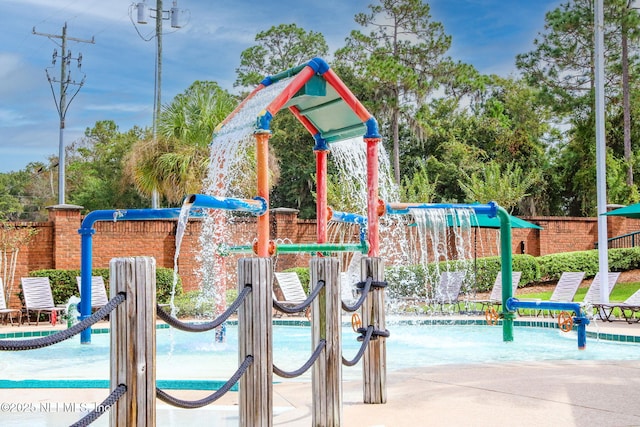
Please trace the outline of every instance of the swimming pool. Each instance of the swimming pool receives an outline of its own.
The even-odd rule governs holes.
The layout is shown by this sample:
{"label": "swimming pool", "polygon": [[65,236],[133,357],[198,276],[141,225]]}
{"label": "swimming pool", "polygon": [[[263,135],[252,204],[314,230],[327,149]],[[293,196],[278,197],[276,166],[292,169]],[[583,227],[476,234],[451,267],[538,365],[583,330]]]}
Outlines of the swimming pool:
{"label": "swimming pool", "polygon": [[[556,329],[521,327],[515,326],[513,342],[503,343],[502,328],[497,326],[442,324],[430,324],[403,321],[387,323],[391,335],[387,342],[387,366],[390,371],[414,367],[434,366],[446,364],[477,364],[519,361],[570,360],[640,360],[640,345],[606,341],[588,338],[586,350],[578,350],[575,332],[565,334]],[[76,338],[43,349],[17,352],[5,352],[0,359],[0,387],[7,387],[7,381],[44,380],[109,380],[109,335],[105,333],[94,333],[90,345],[81,345]],[[225,343],[216,343],[214,331],[196,334],[170,329],[159,329],[157,337],[157,380],[162,381],[183,380],[212,380],[225,381],[234,373],[238,365],[237,344],[237,326],[228,325]],[[286,371],[292,371],[300,367],[311,354],[310,326],[275,325],[273,333],[273,364]],[[360,347],[357,336],[348,325],[343,328],[343,357],[352,359]],[[344,380],[362,378],[360,363],[355,366],[342,368]],[[310,371],[293,381],[310,380]],[[292,381],[282,379],[274,375],[274,381]]]}

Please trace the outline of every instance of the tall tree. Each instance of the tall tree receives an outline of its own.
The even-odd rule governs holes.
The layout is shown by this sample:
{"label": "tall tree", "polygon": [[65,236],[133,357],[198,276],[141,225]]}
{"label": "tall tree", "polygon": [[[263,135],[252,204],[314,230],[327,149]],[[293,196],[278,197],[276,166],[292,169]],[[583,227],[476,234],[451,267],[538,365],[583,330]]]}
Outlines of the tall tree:
{"label": "tall tree", "polygon": [[512,211],[515,206],[527,195],[527,191],[534,185],[539,182],[539,177],[534,174],[526,174],[514,161],[508,164],[503,168],[498,162],[488,162],[480,174],[475,173],[459,183],[466,195],[468,203],[477,201],[483,203],[494,201],[506,209]]}
{"label": "tall tree", "polygon": [[133,186],[125,179],[123,159],[130,150],[136,141],[143,137],[145,133],[143,129],[135,127],[126,132],[120,132],[116,123],[110,120],[97,121],[93,128],[86,128],[84,137],[73,142],[67,149],[68,173],[68,199],[70,203],[82,206],[88,211],[103,209],[126,208],[139,208],[149,203],[140,197]]}
{"label": "tall tree", "polygon": [[352,67],[358,76],[365,80],[376,94],[376,98],[382,100],[380,113],[389,121],[393,150],[393,166],[396,183],[400,185],[400,122],[412,124],[416,108],[437,88],[447,69],[451,67],[451,62],[444,56],[450,47],[451,37],[445,34],[443,24],[431,20],[429,5],[420,0],[380,0],[380,4],[369,4],[370,13],[360,13],[355,16],[355,21],[362,26],[372,30],[367,34],[357,30],[352,31],[346,42],[346,46],[336,52],[336,58]]}
{"label": "tall tree", "polygon": [[[561,145],[561,149],[569,149],[579,152],[581,156],[594,156],[595,134],[589,128],[593,126],[594,84],[593,0],[571,0],[546,15],[545,29],[534,42],[534,50],[517,56],[517,65],[529,83],[539,88],[542,101],[553,108],[555,112],[572,130],[566,134],[567,143]],[[604,4],[605,76],[607,146],[614,149],[614,157],[622,156],[630,169],[634,161],[630,147],[626,146],[624,134],[612,131],[617,128],[623,129],[626,125],[625,114],[617,114],[625,108],[621,104],[623,83],[622,72],[622,35],[637,37],[638,19],[628,19],[632,14],[627,10],[628,0],[609,0]],[[574,165],[577,169],[557,170],[566,175],[561,181],[575,183],[577,192],[568,197],[570,214],[589,214],[595,211],[595,198],[591,195],[595,174],[595,161],[589,157]],[[638,189],[633,187],[623,191],[610,191],[609,196],[621,197],[625,194],[630,198],[613,200],[619,202],[632,202]],[[570,159],[575,158],[576,153],[565,153],[558,151],[559,161],[564,164]],[[637,68],[637,57],[631,55],[629,67]],[[574,182],[581,177],[581,183]]]}
{"label": "tall tree", "polygon": [[250,87],[258,85],[265,76],[275,74],[301,64],[315,56],[325,57],[328,52],[328,46],[323,35],[319,33],[305,30],[294,24],[282,24],[272,27],[268,30],[259,32],[255,38],[257,44],[244,50],[241,54],[240,65],[236,70],[237,78],[234,86]]}

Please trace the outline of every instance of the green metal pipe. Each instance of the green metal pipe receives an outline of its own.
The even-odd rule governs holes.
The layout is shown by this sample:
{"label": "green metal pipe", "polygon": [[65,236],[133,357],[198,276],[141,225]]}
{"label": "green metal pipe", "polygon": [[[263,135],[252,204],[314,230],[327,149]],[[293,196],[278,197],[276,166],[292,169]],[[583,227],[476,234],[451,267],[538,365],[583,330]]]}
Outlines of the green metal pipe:
{"label": "green metal pipe", "polygon": [[276,247],[276,253],[291,253],[314,252],[356,252],[367,253],[368,249],[367,244],[357,243],[319,243],[321,244],[313,243],[308,244],[278,244]]}
{"label": "green metal pipe", "polygon": [[513,297],[512,282],[512,233],[510,216],[504,208],[498,206],[497,215],[500,221],[501,264],[502,282],[502,303],[503,325],[503,341],[508,342],[513,341],[513,328],[515,313],[507,309],[507,300]]}
{"label": "green metal pipe", "polygon": [[307,64],[303,64],[296,66],[289,69],[281,72],[277,74],[270,76],[269,75],[270,81],[270,83],[274,83],[283,79],[291,77],[298,74],[299,72],[307,66]]}
{"label": "green metal pipe", "polygon": [[252,253],[254,252],[253,247],[253,245],[238,245],[234,246],[220,247],[220,255],[225,256],[229,254],[230,253]]}

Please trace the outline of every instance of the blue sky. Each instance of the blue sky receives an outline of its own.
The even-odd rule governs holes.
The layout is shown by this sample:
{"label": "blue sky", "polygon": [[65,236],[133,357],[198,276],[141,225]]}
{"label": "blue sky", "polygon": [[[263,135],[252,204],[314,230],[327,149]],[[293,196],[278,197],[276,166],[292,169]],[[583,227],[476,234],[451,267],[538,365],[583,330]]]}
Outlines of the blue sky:
{"label": "blue sky", "polygon": [[[33,26],[39,33],[60,34],[66,21],[68,38],[95,39],[95,44],[67,42],[74,57],[82,53],[82,71],[87,74],[85,84],[70,105],[66,116],[65,145],[81,137],[87,127],[91,127],[99,120],[114,120],[123,132],[136,125],[149,128],[152,123],[155,40],[142,41],[129,17],[131,2],[124,0],[1,0],[4,25],[0,26],[0,141],[0,172],[16,171],[35,161],[45,162],[49,155],[58,155],[59,121],[51,90],[44,69],[51,66],[53,49],[61,50],[50,38],[32,35]],[[367,5],[376,0],[278,0],[271,2],[251,0],[178,0],[178,8],[187,11],[188,25],[177,31],[163,36],[162,102],[166,103],[196,80],[213,80],[232,92],[241,51],[254,44],[255,34],[276,25],[294,23],[305,29],[324,33],[332,53],[341,46],[351,30],[359,28],[353,19],[355,13],[367,11]],[[561,0],[431,0],[432,19],[443,23],[446,31],[453,39],[449,55],[456,60],[472,64],[482,73],[515,74],[514,55],[530,50],[536,34],[543,30],[545,13],[559,5]],[[143,34],[150,34],[154,27],[152,23],[138,27]],[[72,78],[79,80],[83,77],[72,62]],[[49,73],[59,79],[60,70],[58,61]],[[163,9],[171,8],[172,0],[164,0]],[[156,0],[147,0],[154,8]],[[171,30],[165,21],[165,32]]]}

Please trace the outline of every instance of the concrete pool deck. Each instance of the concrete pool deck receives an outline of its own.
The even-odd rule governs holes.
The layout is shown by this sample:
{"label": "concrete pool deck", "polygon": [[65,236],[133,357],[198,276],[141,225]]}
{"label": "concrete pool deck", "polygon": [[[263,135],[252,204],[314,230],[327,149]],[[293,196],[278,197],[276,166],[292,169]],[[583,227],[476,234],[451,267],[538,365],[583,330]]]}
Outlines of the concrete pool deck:
{"label": "concrete pool deck", "polygon": [[[362,381],[344,381],[343,386],[343,426],[367,427],[440,426],[535,426],[556,425],[575,426],[589,424],[604,426],[640,426],[640,345],[637,361],[580,361],[518,362],[475,365],[449,365],[387,372],[387,404],[367,405],[362,403]],[[311,388],[309,382],[283,381],[274,385],[274,426],[311,426]],[[230,392],[210,407],[199,410],[175,410],[159,402],[157,425],[200,425],[237,426],[237,393]],[[83,402],[100,403],[109,393],[104,389],[69,390],[65,389],[0,389],[0,403],[66,403]],[[640,325],[617,322],[597,322],[588,327],[589,331],[626,336],[640,336]],[[33,425],[38,419],[29,414],[3,413],[3,425]],[[68,425],[82,418],[82,413],[56,412],[52,423],[38,425]],[[204,391],[172,391],[172,395],[188,399],[199,399],[211,393]],[[1,327],[0,333],[23,331],[36,327],[24,325],[20,327]],[[104,415],[92,425],[108,426],[108,416]],[[52,328],[41,324],[37,329]]]}

